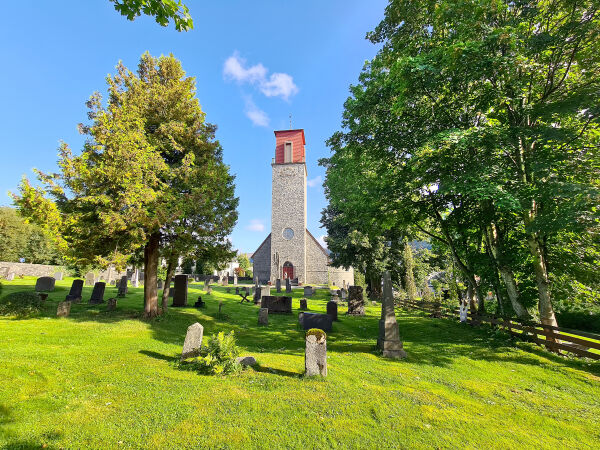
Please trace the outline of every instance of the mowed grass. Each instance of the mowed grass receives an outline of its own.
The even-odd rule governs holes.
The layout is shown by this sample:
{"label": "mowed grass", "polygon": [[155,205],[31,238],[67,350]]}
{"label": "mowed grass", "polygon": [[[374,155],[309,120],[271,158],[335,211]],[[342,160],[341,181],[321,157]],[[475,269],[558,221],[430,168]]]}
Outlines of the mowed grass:
{"label": "mowed grass", "polygon": [[[71,279],[59,282],[40,316],[24,319],[0,318],[0,446],[4,448],[177,448],[181,447],[220,448],[599,448],[600,439],[600,366],[595,362],[562,358],[530,344],[514,343],[503,334],[450,321],[430,318],[421,313],[397,310],[398,322],[408,357],[403,361],[385,360],[375,350],[380,306],[368,306],[366,317],[345,317],[346,307],[340,307],[340,320],[328,337],[328,378],[304,378],[304,333],[297,326],[297,316],[302,290],[294,291],[293,315],[270,315],[268,327],[257,327],[257,306],[239,303],[240,298],[217,286],[210,297],[203,293],[199,284],[189,286],[189,304],[201,293],[208,308],[170,308],[166,317],[148,321],[142,319],[143,290],[132,288],[115,312],[106,312],[106,305],[87,305],[92,287],[84,288],[83,304],[73,305],[70,318],[56,318],[56,305],[67,294]],[[180,368],[177,362],[188,325],[200,321],[206,336],[217,332],[234,330],[243,355],[255,355],[260,365],[233,376],[208,376]],[[19,290],[33,290],[34,278],[5,282],[2,295]],[[325,289],[308,302],[310,311],[324,312],[328,295]],[[116,295],[115,287],[107,287],[105,299]],[[223,316],[218,318],[218,301],[223,300]]]}

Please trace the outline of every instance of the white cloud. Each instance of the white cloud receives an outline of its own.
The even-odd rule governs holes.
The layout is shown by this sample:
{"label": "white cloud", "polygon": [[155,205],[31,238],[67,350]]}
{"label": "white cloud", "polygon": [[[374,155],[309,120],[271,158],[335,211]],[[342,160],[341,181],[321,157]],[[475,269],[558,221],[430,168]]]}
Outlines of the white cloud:
{"label": "white cloud", "polygon": [[316,240],[325,248],[327,248],[327,243],[325,241],[326,235],[322,235]]}
{"label": "white cloud", "polygon": [[320,175],[316,177],[308,180],[306,184],[310,187],[314,187],[322,184],[322,178]]}
{"label": "white cloud", "polygon": [[268,116],[264,111],[257,107],[250,97],[247,97],[245,100],[246,104],[245,111],[246,116],[251,120],[254,125],[259,126],[268,127],[270,120]]}
{"label": "white cloud", "polygon": [[262,220],[258,219],[252,219],[248,225],[246,227],[247,230],[258,232],[262,232],[265,230],[265,226]]}
{"label": "white cloud", "polygon": [[280,97],[285,100],[287,100],[298,92],[298,88],[293,81],[293,77],[285,73],[273,73],[267,78],[268,69],[260,63],[247,68],[246,60],[240,57],[237,51],[225,61],[223,72],[225,79],[234,80],[241,84],[246,83],[257,86],[260,91],[267,97]]}

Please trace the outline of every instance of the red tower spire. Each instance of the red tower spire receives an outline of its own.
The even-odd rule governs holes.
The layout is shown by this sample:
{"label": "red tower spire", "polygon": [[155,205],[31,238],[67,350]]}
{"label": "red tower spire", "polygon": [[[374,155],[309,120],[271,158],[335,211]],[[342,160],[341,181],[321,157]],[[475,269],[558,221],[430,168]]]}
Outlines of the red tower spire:
{"label": "red tower spire", "polygon": [[275,164],[298,163],[305,163],[305,137],[303,129],[295,129],[293,130],[284,130],[274,131],[276,139],[275,160]]}

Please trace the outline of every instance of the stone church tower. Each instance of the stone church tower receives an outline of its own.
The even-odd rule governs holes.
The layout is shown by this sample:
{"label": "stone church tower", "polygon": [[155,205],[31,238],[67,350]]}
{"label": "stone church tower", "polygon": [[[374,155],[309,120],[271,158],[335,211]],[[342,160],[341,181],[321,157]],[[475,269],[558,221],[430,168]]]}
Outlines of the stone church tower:
{"label": "stone church tower", "polygon": [[273,282],[278,279],[297,279],[299,284],[334,284],[341,287],[343,283],[353,284],[354,278],[352,267],[348,270],[329,266],[329,257],[327,252],[307,229],[307,172],[305,160],[305,137],[303,129],[275,131],[275,157],[272,161],[272,197],[271,232],[252,256],[254,273],[262,283]]}

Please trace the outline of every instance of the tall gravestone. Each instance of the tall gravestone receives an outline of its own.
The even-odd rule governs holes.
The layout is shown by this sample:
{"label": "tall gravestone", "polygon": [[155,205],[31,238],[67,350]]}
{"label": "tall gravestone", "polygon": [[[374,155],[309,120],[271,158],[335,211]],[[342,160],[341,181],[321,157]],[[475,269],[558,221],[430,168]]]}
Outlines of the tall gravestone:
{"label": "tall gravestone", "polygon": [[318,375],[325,376],[327,375],[327,362],[326,333],[318,329],[312,329],[307,332],[306,336],[305,359],[305,376],[314,376]]}
{"label": "tall gravestone", "polygon": [[77,280],[73,280],[71,288],[69,293],[66,297],[65,301],[71,301],[77,303],[81,302],[83,283],[84,285],[84,281],[80,279],[75,279]]}
{"label": "tall gravestone", "polygon": [[104,302],[103,296],[104,294],[106,283],[104,282],[96,282],[93,289],[91,297],[89,301],[90,304],[99,304]]}
{"label": "tall gravestone", "polygon": [[162,279],[158,279],[157,284],[157,288],[159,289],[163,289],[163,281]]}
{"label": "tall gravestone", "polygon": [[188,283],[188,279],[187,275],[175,275],[175,283],[172,306],[176,307],[180,307],[187,306],[187,297]]}
{"label": "tall gravestone", "polygon": [[86,274],[85,281],[85,285],[88,286],[93,286],[95,283],[95,276],[93,272],[89,272]]}
{"label": "tall gravestone", "polygon": [[385,271],[383,277],[383,296],[381,317],[379,323],[379,337],[377,343],[378,347],[382,350],[384,357],[399,359],[406,357],[406,353],[403,349],[403,345],[399,337],[399,328],[396,319],[394,308],[394,302],[391,278],[389,271]]}
{"label": "tall gravestone", "polygon": [[304,311],[308,309],[307,306],[307,300],[306,298],[302,298],[301,300],[300,298],[300,309]]}
{"label": "tall gravestone", "polygon": [[281,293],[281,279],[278,278],[276,281],[276,291],[277,293]]}
{"label": "tall gravestone", "polygon": [[326,306],[327,315],[331,316],[331,317],[333,321],[337,321],[338,319],[338,306],[337,302],[333,301],[329,301]]}
{"label": "tall gravestone", "polygon": [[257,293],[257,297],[255,297],[255,302],[259,304],[262,298],[262,297],[271,295],[271,287],[269,286],[263,286],[258,289]]}
{"label": "tall gravestone", "polygon": [[39,292],[50,291],[50,292],[54,290],[55,286],[55,279],[52,277],[39,277],[36,282],[35,289],[35,291]]}
{"label": "tall gravestone", "polygon": [[237,274],[234,274],[233,280],[234,284],[234,286],[237,286],[238,284],[238,279]]}
{"label": "tall gravestone", "polygon": [[292,292],[291,281],[289,278],[286,278],[286,293],[290,293]]}
{"label": "tall gravestone", "polygon": [[128,291],[128,287],[127,286],[128,280],[127,276],[122,276],[119,283],[118,288],[118,297],[125,297]]}
{"label": "tall gravestone", "polygon": [[258,320],[258,325],[268,325],[268,315],[269,311],[268,308],[261,308],[259,309]]}
{"label": "tall gravestone", "polygon": [[[199,356],[202,344],[203,334],[203,326],[196,322],[188,327],[185,339],[181,356],[181,360],[192,357]],[[187,281],[187,275],[186,278]]]}
{"label": "tall gravestone", "polygon": [[348,306],[348,310],[347,314],[352,315],[364,315],[364,309],[363,288],[360,286],[350,286],[349,289]]}

